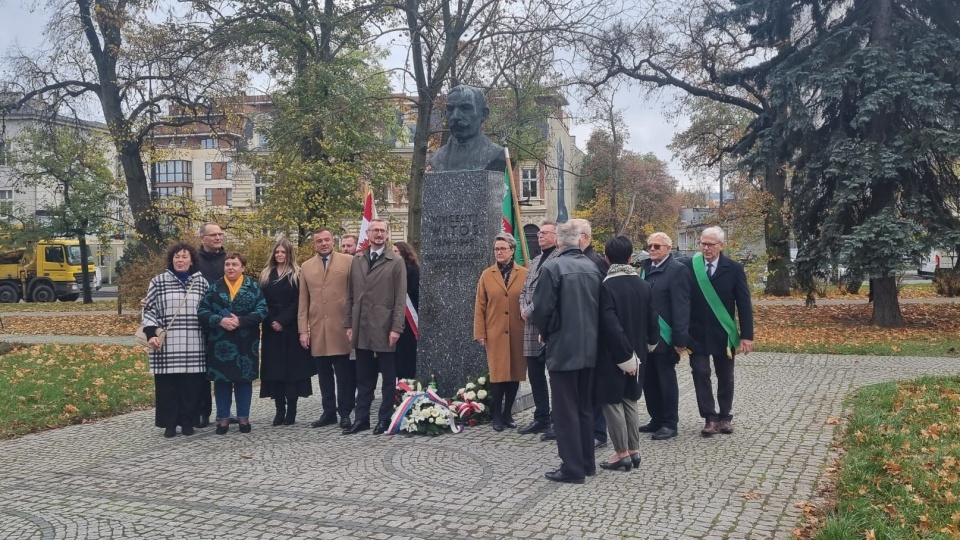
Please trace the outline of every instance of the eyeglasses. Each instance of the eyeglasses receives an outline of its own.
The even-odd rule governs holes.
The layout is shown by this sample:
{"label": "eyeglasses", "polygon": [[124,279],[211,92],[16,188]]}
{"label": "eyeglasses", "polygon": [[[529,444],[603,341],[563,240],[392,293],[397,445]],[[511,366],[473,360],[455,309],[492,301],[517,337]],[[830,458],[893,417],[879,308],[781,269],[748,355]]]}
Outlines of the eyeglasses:
{"label": "eyeglasses", "polygon": [[514,248],[504,247],[495,247],[494,250],[496,252],[500,252],[509,251],[513,249]]}
{"label": "eyeglasses", "polygon": [[205,234],[202,236],[209,237],[222,237],[226,235],[222,232],[220,233]]}
{"label": "eyeglasses", "polygon": [[700,242],[699,244],[701,247],[712,248],[717,246],[721,244],[722,243],[718,243]]}
{"label": "eyeglasses", "polygon": [[546,236],[550,234],[556,234],[556,232],[554,231],[539,231],[537,234],[538,237],[542,237]]}
{"label": "eyeglasses", "polygon": [[660,247],[668,247],[667,245],[661,244],[647,244],[644,248],[648,251],[653,250],[658,250],[662,248]]}
{"label": "eyeglasses", "polygon": [[376,228],[372,229],[369,229],[370,232],[375,233],[385,233],[387,232],[386,229],[380,228]]}

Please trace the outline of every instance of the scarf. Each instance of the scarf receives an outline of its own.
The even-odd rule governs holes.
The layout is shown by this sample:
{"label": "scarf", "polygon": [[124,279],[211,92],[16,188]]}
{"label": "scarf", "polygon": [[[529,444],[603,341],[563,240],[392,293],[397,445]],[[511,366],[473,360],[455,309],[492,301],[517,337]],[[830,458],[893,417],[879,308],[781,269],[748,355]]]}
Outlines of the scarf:
{"label": "scarf", "polygon": [[608,269],[607,276],[612,277],[620,275],[637,275],[637,272],[635,268],[628,264],[611,264],[610,268]]}
{"label": "scarf", "polygon": [[234,282],[232,282],[225,277],[224,276],[224,281],[228,289],[230,296],[230,300],[233,301],[240,288],[241,288],[244,282],[244,276],[242,276]]}
{"label": "scarf", "polygon": [[504,280],[504,285],[509,285],[509,280],[512,270],[514,266],[514,261],[510,260],[506,265],[502,265],[498,262],[498,267],[502,276]]}

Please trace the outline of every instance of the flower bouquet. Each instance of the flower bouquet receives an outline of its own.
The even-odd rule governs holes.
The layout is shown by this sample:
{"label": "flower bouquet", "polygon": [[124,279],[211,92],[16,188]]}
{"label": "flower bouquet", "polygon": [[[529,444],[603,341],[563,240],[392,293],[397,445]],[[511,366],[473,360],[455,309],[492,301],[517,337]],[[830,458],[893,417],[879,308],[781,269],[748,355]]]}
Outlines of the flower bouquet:
{"label": "flower bouquet", "polygon": [[439,435],[448,432],[456,433],[461,431],[461,427],[457,420],[457,415],[450,407],[447,401],[441,398],[436,394],[432,385],[425,391],[419,381],[404,379],[397,382],[397,394],[402,394],[402,398],[393,415],[387,433],[391,434],[404,433],[408,434]]}
{"label": "flower bouquet", "polygon": [[479,377],[468,380],[464,387],[458,390],[456,395],[451,401],[451,408],[455,411],[460,422],[467,426],[474,426],[489,422],[492,418],[491,407],[492,400],[489,389],[489,375],[485,374]]}

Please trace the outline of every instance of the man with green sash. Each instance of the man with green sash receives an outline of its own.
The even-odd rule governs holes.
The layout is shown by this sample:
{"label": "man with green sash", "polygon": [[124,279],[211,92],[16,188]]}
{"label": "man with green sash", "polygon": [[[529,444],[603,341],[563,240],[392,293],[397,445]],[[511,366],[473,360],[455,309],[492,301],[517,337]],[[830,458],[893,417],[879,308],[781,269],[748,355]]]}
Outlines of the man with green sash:
{"label": "man with green sash", "polygon": [[687,269],[671,254],[672,240],[664,232],[655,232],[647,238],[646,250],[651,257],[642,264],[642,276],[652,287],[652,303],[659,315],[660,341],[649,355],[644,367],[643,388],[647,410],[651,418],[648,423],[639,427],[641,433],[652,433],[651,438],[655,440],[666,440],[677,436],[679,395],[676,367],[688,343],[688,328],[690,316],[690,282],[687,276]]}
{"label": "man with green sash", "polygon": [[[687,266],[691,285],[690,362],[700,415],[706,421],[701,433],[705,438],[718,433],[728,434],[733,432],[731,412],[734,388],[734,357],[739,347],[745,354],[752,351],[754,330],[750,292],[743,266],[722,254],[726,235],[720,227],[709,227],[700,234],[700,253],[682,263]],[[716,371],[718,384],[716,403],[714,399],[711,378],[711,357]],[[734,319],[736,314],[739,319],[739,332]]]}

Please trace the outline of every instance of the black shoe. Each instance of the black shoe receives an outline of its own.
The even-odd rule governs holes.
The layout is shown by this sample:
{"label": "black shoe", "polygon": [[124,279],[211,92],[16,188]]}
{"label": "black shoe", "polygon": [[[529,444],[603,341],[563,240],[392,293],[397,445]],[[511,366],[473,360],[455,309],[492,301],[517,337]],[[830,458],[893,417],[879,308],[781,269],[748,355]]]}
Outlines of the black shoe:
{"label": "black shoe", "polygon": [[275,416],[272,422],[272,426],[280,426],[283,422],[286,415],[285,409],[278,408],[276,412]]}
{"label": "black shoe", "polygon": [[584,478],[574,478],[566,475],[562,470],[558,469],[558,470],[545,473],[545,477],[549,480],[562,483],[582,484],[586,483]]}
{"label": "black shoe", "polygon": [[639,426],[639,433],[655,433],[659,428],[651,423]]}
{"label": "black shoe", "polygon": [[196,427],[201,429],[204,428],[209,427],[210,423],[210,419],[209,415],[205,415],[207,416],[201,416],[198,423],[197,422]]}
{"label": "black shoe", "polygon": [[556,436],[555,432],[552,428],[546,432],[541,434],[540,439],[541,441],[545,441],[556,440]]}
{"label": "black shoe", "polygon": [[635,453],[637,454],[631,454],[630,459],[631,457],[632,464],[634,468],[639,468],[639,467],[641,463],[641,457],[639,453]]}
{"label": "black shoe", "polygon": [[359,432],[368,430],[370,429],[370,425],[368,421],[360,421],[353,423],[350,427],[343,430],[342,434],[346,435],[359,433]]}
{"label": "black shoe", "polygon": [[541,421],[535,419],[531,424],[517,431],[520,434],[526,434],[546,432],[550,429],[550,423]]}
{"label": "black shoe", "polygon": [[166,438],[171,438],[175,436],[176,436],[177,432],[176,431],[176,427],[167,427],[169,428],[165,428],[163,435]]}
{"label": "black shoe", "polygon": [[194,427],[192,426],[182,426],[181,431],[182,435],[186,436],[190,436],[194,434]]}
{"label": "black shoe", "polygon": [[630,472],[633,468],[633,464],[629,455],[617,461],[612,463],[608,462],[604,462],[600,464],[600,468],[607,470],[617,470],[621,469],[625,472]]}
{"label": "black shoe", "polygon": [[341,429],[346,429],[350,427],[352,423],[348,414],[347,416],[343,416],[340,421],[339,425]]}
{"label": "black shoe", "polygon": [[602,441],[595,439],[594,442],[594,446],[595,450],[598,449],[602,448],[607,446],[608,442],[606,441]]}
{"label": "black shoe", "polygon": [[664,427],[662,427],[650,437],[654,440],[665,440],[673,438],[677,436],[677,430],[672,429]]}
{"label": "black shoe", "polygon": [[504,424],[500,421],[494,421],[492,425],[493,429],[498,432],[502,432],[504,429]]}
{"label": "black shoe", "polygon": [[389,427],[389,423],[385,421],[378,422],[373,431],[373,435],[379,435],[385,433]]}
{"label": "black shoe", "polygon": [[243,434],[249,433],[252,431],[252,427],[250,423],[249,422],[245,423],[239,423],[238,421],[239,429],[240,433],[245,433]]}
{"label": "black shoe", "polygon": [[[318,420],[311,423],[311,427],[315,428],[324,427],[329,425],[333,425],[337,424],[336,415],[324,413]],[[350,425],[344,426],[341,422],[341,427],[345,429],[350,427]]]}
{"label": "black shoe", "polygon": [[511,418],[504,418],[503,423],[503,424],[506,428],[515,429],[517,428],[517,425],[515,421]]}
{"label": "black shoe", "polygon": [[215,433],[219,435],[224,435],[228,433],[229,429],[229,424],[225,425],[218,424],[216,428]]}

